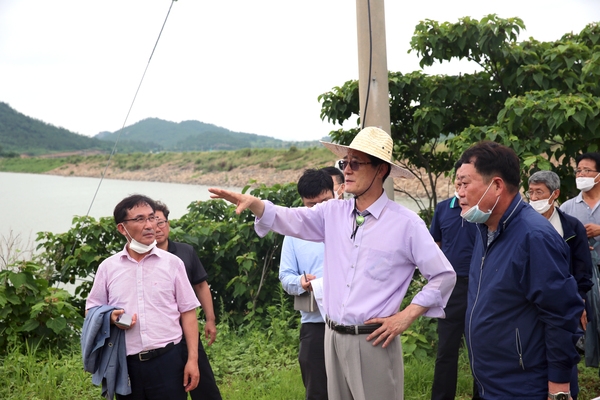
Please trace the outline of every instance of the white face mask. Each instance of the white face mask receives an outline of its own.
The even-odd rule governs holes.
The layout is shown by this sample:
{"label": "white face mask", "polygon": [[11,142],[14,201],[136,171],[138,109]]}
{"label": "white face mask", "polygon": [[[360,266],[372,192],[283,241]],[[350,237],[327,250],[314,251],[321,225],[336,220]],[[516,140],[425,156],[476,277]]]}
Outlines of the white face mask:
{"label": "white face mask", "polygon": [[494,205],[488,212],[484,212],[479,209],[479,204],[490,188],[493,182],[492,180],[488,186],[488,187],[476,205],[472,207],[465,212],[461,213],[461,217],[469,222],[476,223],[486,223],[496,206],[499,200],[499,195]]}
{"label": "white face mask", "polygon": [[128,241],[129,245],[129,249],[139,254],[144,254],[150,251],[155,247],[157,243],[155,239],[151,244],[147,245],[145,245],[133,239],[123,224],[123,227],[129,236],[130,241],[129,239]]}
{"label": "white face mask", "polygon": [[454,196],[454,197],[459,198],[459,195],[457,191],[455,191]]}
{"label": "white face mask", "polygon": [[592,189],[596,184],[595,180],[600,174],[600,173],[593,177],[580,177],[576,178],[576,185],[577,189],[583,191],[581,192],[586,192]]}
{"label": "white face mask", "polygon": [[550,209],[551,206],[553,201],[548,202],[552,197],[553,192],[549,198],[535,201],[530,201],[529,203],[532,208],[536,211],[541,214],[543,214]]}

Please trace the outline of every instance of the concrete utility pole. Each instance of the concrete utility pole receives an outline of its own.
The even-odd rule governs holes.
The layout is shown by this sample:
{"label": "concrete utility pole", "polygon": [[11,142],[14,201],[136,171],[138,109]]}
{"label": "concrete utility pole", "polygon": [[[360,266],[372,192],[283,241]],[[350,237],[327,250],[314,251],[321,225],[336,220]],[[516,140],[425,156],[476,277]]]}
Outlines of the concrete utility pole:
{"label": "concrete utility pole", "polygon": [[[362,126],[376,126],[391,134],[390,119],[388,78],[385,23],[384,0],[356,0],[359,71],[360,120]],[[394,199],[393,179],[387,179],[384,185],[387,194],[390,199]]]}

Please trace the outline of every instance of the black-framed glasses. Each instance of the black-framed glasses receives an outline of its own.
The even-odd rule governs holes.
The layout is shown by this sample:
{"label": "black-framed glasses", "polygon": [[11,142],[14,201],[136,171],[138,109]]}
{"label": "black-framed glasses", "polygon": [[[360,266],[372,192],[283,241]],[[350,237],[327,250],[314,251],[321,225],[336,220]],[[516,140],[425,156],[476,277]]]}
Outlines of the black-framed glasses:
{"label": "black-framed glasses", "polygon": [[156,227],[162,228],[166,225],[167,221],[168,220],[159,220],[157,219],[156,225],[158,226]]}
{"label": "black-framed glasses", "polygon": [[577,169],[575,170],[575,174],[578,175],[582,174],[587,175],[593,172],[598,172],[595,170],[593,170],[585,168],[583,169]]}
{"label": "black-framed glasses", "polygon": [[350,165],[351,170],[354,171],[358,171],[361,165],[372,164],[371,162],[361,162],[354,160],[350,161],[344,160],[339,160],[338,163],[339,167],[343,172],[347,166]]}
{"label": "black-framed glasses", "polygon": [[146,217],[140,217],[129,219],[124,219],[123,222],[133,222],[137,224],[145,224],[146,221],[150,222],[152,224],[156,224],[158,220],[159,219],[155,216],[144,218]]}

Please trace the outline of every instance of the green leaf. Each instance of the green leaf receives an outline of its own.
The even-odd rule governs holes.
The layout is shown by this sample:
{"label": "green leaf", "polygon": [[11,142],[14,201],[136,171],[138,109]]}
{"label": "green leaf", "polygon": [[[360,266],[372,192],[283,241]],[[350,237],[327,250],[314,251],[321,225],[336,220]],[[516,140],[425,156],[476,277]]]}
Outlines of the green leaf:
{"label": "green leaf", "polygon": [[48,327],[54,331],[54,333],[59,334],[65,330],[67,326],[67,322],[65,318],[60,316],[52,319],[48,320],[46,324],[47,326]]}
{"label": "green leaf", "polygon": [[533,76],[534,81],[535,81],[540,88],[543,88],[543,74],[541,73],[535,73]]}
{"label": "green leaf", "polygon": [[27,280],[27,276],[23,273],[18,273],[10,272],[9,275],[9,279],[15,288],[18,288],[25,284]]}
{"label": "green leaf", "polygon": [[585,124],[587,114],[584,110],[580,110],[573,114],[573,119],[574,119],[583,127],[587,126]]}
{"label": "green leaf", "polygon": [[21,326],[19,330],[22,331],[27,332],[32,331],[35,329],[40,325],[38,321],[33,319],[29,319]]}

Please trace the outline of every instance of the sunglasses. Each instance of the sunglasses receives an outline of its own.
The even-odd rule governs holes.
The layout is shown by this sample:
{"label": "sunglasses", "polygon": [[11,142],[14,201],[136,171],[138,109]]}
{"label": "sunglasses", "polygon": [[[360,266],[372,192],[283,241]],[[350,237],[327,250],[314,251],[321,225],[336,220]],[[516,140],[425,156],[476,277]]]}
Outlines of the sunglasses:
{"label": "sunglasses", "polygon": [[343,171],[345,170],[348,165],[350,165],[351,170],[354,171],[358,171],[360,167],[360,165],[373,164],[370,162],[360,162],[355,160],[349,161],[343,160],[339,160],[338,163],[339,168]]}

